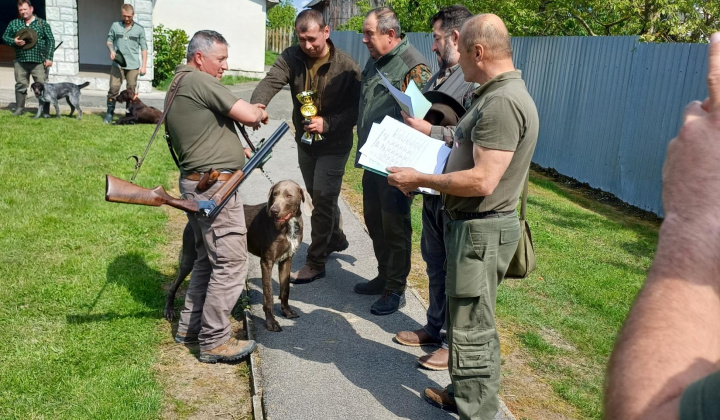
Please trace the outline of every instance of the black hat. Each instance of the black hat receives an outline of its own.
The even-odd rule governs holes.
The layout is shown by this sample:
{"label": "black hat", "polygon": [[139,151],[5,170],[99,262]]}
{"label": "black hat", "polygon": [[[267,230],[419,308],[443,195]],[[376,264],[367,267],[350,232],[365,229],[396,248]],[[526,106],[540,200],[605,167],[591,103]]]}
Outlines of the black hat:
{"label": "black hat", "polygon": [[31,28],[27,27],[22,29],[21,29],[16,33],[15,37],[24,40],[25,44],[20,48],[24,49],[28,49],[33,48],[36,44],[38,39],[38,35],[36,31]]}
{"label": "black hat", "polygon": [[430,109],[425,116],[424,119],[434,125],[441,126],[455,126],[462,117],[466,111],[464,107],[456,100],[451,96],[445,93],[438,91],[428,91],[423,94],[432,104]]}
{"label": "black hat", "polygon": [[116,50],[115,53],[115,58],[113,61],[119,65],[120,67],[124,67],[126,66],[126,62],[124,57],[120,50]]}

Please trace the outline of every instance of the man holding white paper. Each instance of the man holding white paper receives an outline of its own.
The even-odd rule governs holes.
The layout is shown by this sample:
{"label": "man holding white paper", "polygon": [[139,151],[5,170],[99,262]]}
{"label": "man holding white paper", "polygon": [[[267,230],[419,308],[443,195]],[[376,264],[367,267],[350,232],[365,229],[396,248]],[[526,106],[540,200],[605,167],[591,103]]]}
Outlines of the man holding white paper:
{"label": "man holding white paper", "polygon": [[[356,293],[382,296],[371,306],[371,313],[378,315],[392,314],[405,304],[404,290],[410,269],[411,239],[410,205],[412,200],[396,188],[389,186],[385,176],[366,170],[363,175],[363,213],[378,264],[378,276],[370,281],[356,284],[354,289]],[[386,115],[401,121],[400,107],[381,80],[380,73],[395,87],[404,91],[409,84],[414,82],[421,89],[432,75],[424,57],[415,49],[401,33],[400,24],[394,12],[385,6],[371,11],[366,15],[363,25],[363,41],[370,53],[370,57],[362,73],[360,105],[357,128],[359,151],[368,138],[373,123],[381,122]],[[355,167],[361,167],[358,162],[360,156],[358,152]]]}
{"label": "man holding white paper", "polygon": [[[427,266],[426,271],[429,283],[429,303],[426,316],[426,323],[422,328],[412,331],[399,331],[394,339],[402,345],[412,346],[439,345],[436,351],[418,358],[418,363],[425,368],[433,370],[447,370],[449,353],[445,332],[445,321],[446,305],[445,286],[446,272],[444,266],[446,256],[444,238],[445,226],[449,219],[442,208],[442,200],[441,195],[423,194],[421,253]],[[439,96],[446,101],[454,100],[461,107],[467,109],[471,103],[473,91],[479,86],[475,83],[465,81],[463,72],[458,62],[459,58],[458,46],[461,26],[474,15],[465,7],[460,4],[439,9],[431,20],[434,41],[431,49],[437,54],[440,65],[440,69],[425,86],[424,92],[432,91],[446,94],[450,97]],[[451,139],[459,114],[442,118],[453,126],[434,126],[426,120],[404,115],[406,124],[423,133],[439,140]],[[447,113],[453,114],[449,107],[442,109]]]}
{"label": "man holding white paper", "polygon": [[446,267],[447,325],[450,353],[448,366],[452,384],[444,389],[425,388],[424,398],[430,403],[444,409],[458,412],[461,419],[492,419],[497,412],[499,404],[498,393],[500,378],[500,344],[494,318],[497,289],[517,248],[520,232],[516,208],[536,145],[539,127],[538,112],[521,77],[521,72],[514,68],[509,34],[501,18],[491,14],[482,14],[469,19],[460,30],[459,61],[466,80],[481,84],[469,110],[458,123],[453,138],[453,145],[444,173],[440,175],[426,175],[409,168],[389,167],[388,183],[407,193],[423,185],[442,192],[444,206],[449,220],[445,226]]}

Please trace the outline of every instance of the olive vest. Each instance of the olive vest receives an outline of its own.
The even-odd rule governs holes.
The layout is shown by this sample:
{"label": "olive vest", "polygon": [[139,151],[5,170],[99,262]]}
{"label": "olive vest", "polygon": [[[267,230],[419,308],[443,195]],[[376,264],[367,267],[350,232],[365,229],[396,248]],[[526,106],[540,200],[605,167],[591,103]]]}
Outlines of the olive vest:
{"label": "olive vest", "polygon": [[[423,64],[429,67],[424,56],[408,42],[407,38],[403,35],[400,43],[392,51],[376,60],[370,57],[362,73],[361,92],[357,127],[358,139],[358,150],[363,146],[367,139],[373,123],[380,123],[386,115],[390,116],[402,122],[401,109],[384,84],[378,73],[378,69],[395,88],[401,89],[404,80],[409,71],[418,65]],[[358,162],[360,154],[356,153],[355,167],[359,167]]]}

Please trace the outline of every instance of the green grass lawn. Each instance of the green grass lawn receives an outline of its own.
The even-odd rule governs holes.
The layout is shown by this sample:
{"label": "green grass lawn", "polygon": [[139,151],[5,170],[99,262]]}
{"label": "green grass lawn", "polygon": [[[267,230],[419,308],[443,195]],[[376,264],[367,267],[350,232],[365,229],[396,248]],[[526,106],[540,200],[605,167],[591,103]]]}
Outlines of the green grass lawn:
{"label": "green grass lawn", "polygon": [[[497,315],[499,327],[507,342],[518,343],[534,374],[550,386],[555,398],[565,401],[579,413],[578,418],[602,418],[602,393],[606,365],[617,333],[643,281],[655,251],[658,226],[657,222],[638,219],[613,207],[597,202],[570,188],[554,182],[536,173],[532,173],[527,217],[530,223],[539,267],[529,278],[521,280],[507,280],[498,288]],[[420,215],[422,200],[415,198],[412,209],[413,231],[413,271],[408,281],[427,295],[427,280],[423,272],[425,265],[419,255]],[[344,195],[360,215],[362,211],[362,170],[354,169],[354,150],[346,167]],[[526,400],[518,399],[517,406],[530,405],[538,396],[529,395]],[[523,393],[523,389],[510,389],[503,393],[516,396]],[[527,418],[535,418],[531,411]],[[504,371],[503,375],[516,373]]]}
{"label": "green grass lawn", "polygon": [[[113,418],[156,418],[161,410],[162,390],[151,372],[160,338],[158,326],[161,321],[164,296],[161,284],[168,281],[160,249],[166,240],[166,213],[157,208],[104,202],[105,173],[129,180],[134,164],[127,156],[142,153],[154,126],[106,126],[101,121],[101,117],[87,113],[82,121],[68,118],[32,120],[29,113],[15,118],[3,109],[0,113],[0,145],[0,177],[2,221],[0,225],[0,264],[3,268],[0,289],[0,418],[108,419]],[[154,144],[137,181],[142,186],[170,185],[174,166],[161,139]]]}
{"label": "green grass lawn", "polygon": [[279,54],[275,52],[266,50],[265,53],[265,63],[263,63],[267,66],[272,66],[276,59]]}

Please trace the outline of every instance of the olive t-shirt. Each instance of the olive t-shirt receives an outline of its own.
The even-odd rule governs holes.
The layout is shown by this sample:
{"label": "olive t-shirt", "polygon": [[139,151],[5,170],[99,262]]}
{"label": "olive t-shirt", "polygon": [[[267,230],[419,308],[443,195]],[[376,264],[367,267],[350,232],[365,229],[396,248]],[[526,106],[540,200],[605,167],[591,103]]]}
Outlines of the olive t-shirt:
{"label": "olive t-shirt", "polygon": [[316,76],[319,69],[325,64],[329,61],[330,55],[329,48],[328,48],[325,55],[319,58],[315,58],[307,57],[306,62],[307,75],[305,83],[305,90],[317,91],[316,80]]}
{"label": "olive t-shirt", "polygon": [[176,67],[176,74],[186,73],[180,84],[173,102],[170,106],[166,120],[173,147],[178,157],[181,172],[185,174],[195,172],[207,172],[210,168],[233,171],[242,168],[245,162],[244,149],[235,129],[234,121],[227,116],[238,99],[217,79],[206,73],[186,65]]}
{"label": "olive t-shirt", "polygon": [[461,197],[449,195],[443,195],[444,206],[449,210],[475,213],[491,211],[503,212],[515,210],[536,145],[539,127],[539,120],[535,104],[528,92],[519,70],[515,70],[498,75],[478,88],[475,93],[475,99],[466,113],[458,123],[453,138],[454,143],[444,173],[455,172],[474,168],[473,144],[490,149],[514,152],[511,162],[494,191],[491,195],[483,197]]}
{"label": "olive t-shirt", "polygon": [[718,396],[720,392],[720,372],[715,372],[693,383],[686,388],[681,397],[679,418],[682,420],[707,420],[720,418],[720,400]]}

